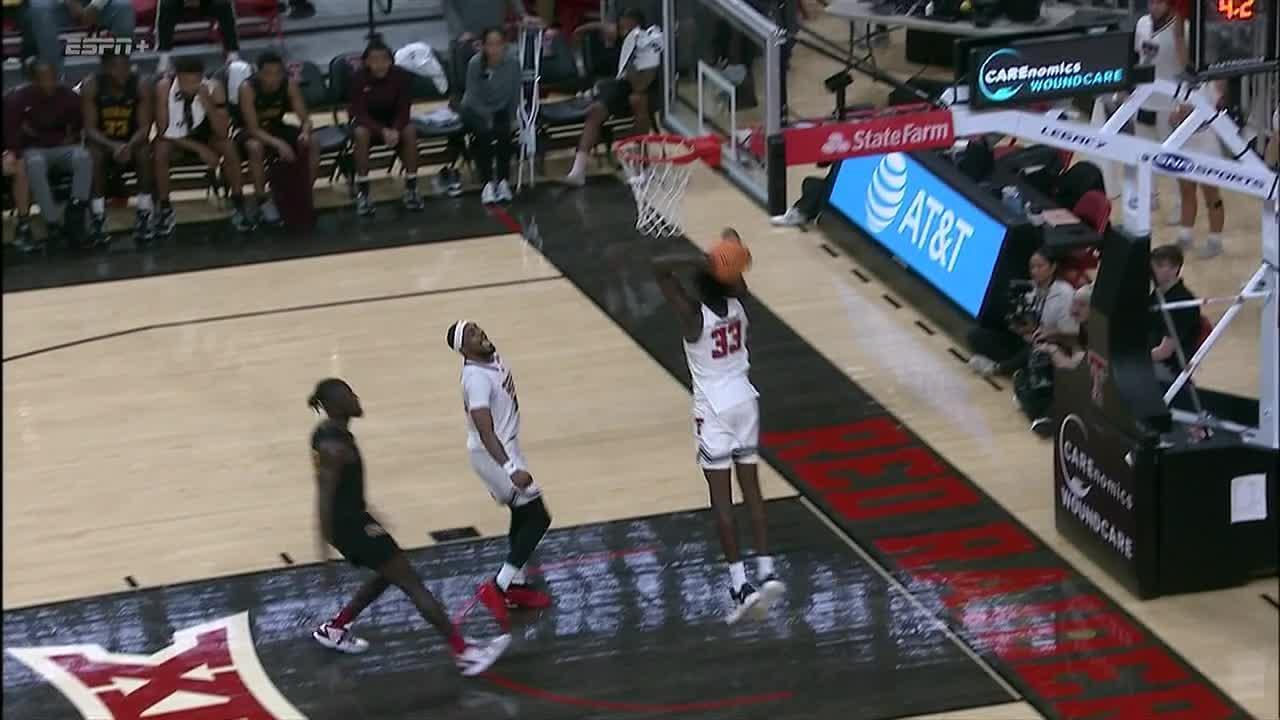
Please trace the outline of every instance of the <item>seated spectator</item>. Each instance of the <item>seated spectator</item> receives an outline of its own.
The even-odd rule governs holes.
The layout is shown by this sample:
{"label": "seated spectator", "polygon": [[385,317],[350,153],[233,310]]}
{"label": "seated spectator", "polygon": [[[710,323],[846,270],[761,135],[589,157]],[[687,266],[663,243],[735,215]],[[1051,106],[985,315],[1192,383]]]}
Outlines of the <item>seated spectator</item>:
{"label": "seated spectator", "polygon": [[1087,322],[1090,310],[1092,285],[1085,285],[1075,291],[1070,308],[1071,319],[1078,325],[1076,332],[1038,329],[1033,338],[1034,344],[1026,367],[1014,373],[1014,392],[1020,408],[1031,422],[1031,430],[1042,437],[1052,436],[1053,426],[1049,413],[1052,404],[1056,369],[1069,370],[1078,367],[1085,357],[1087,345]]}
{"label": "seated spectator", "polygon": [[[261,203],[260,220],[269,226],[281,223],[280,212],[266,190],[266,163],[273,156],[283,163],[307,162],[307,185],[312,185],[318,172],[320,149],[317,138],[313,136],[310,116],[297,80],[288,76],[282,57],[273,51],[266,51],[259,56],[257,71],[239,86],[238,112],[240,129],[236,136],[237,145],[246,153],[256,196]],[[285,122],[285,115],[291,111],[301,122],[301,126]]]}
{"label": "seated spectator", "polygon": [[[239,42],[234,0],[158,0],[155,21],[159,58],[158,73],[168,72],[176,25],[181,20],[186,8],[196,7],[200,16],[213,18],[216,22],[222,39],[228,63],[238,59]],[[111,0],[118,3],[122,0]]]}
{"label": "seated spectator", "polygon": [[512,195],[508,180],[512,151],[512,135],[521,88],[522,70],[519,61],[509,52],[503,31],[498,28],[491,28],[483,34],[483,50],[472,57],[467,68],[466,87],[461,103],[461,117],[470,134],[470,151],[479,177],[484,184],[481,196],[483,204],[511,201]]}
{"label": "seated spectator", "polygon": [[236,231],[247,232],[254,230],[253,219],[257,213],[245,206],[240,157],[234,144],[229,138],[230,121],[226,109],[226,91],[220,82],[203,77],[203,63],[197,57],[184,57],[177,60],[175,76],[160,80],[156,94],[156,123],[159,133],[155,146],[155,185],[159,201],[158,234],[171,237],[176,228],[176,214],[170,202],[169,189],[169,172],[172,158],[178,150],[196,154],[215,176],[220,164],[229,186],[234,207],[231,222]]}
{"label": "seated spectator", "polygon": [[[49,226],[49,237],[74,242],[82,235],[85,208],[90,197],[93,175],[93,159],[82,144],[83,121],[79,96],[70,88],[59,83],[53,65],[39,58],[28,61],[28,76],[32,82],[10,92],[4,108],[5,140],[12,155],[25,164],[25,174],[32,196]],[[55,171],[72,174],[71,198],[66,208],[60,208],[53,198],[50,174]],[[39,246],[28,242],[29,249],[36,250]]]}
{"label": "seated spectator", "polygon": [[783,215],[771,217],[770,221],[774,226],[791,227],[803,227],[817,220],[826,205],[841,164],[837,161],[829,164],[827,174],[823,177],[805,177],[802,182],[801,196],[793,206]]}
{"label": "seated spectator", "polygon": [[444,13],[450,41],[458,45],[477,45],[485,32],[488,28],[503,28],[509,14],[523,21],[531,20],[521,0],[444,0]]}
{"label": "seated spectator", "polygon": [[987,376],[997,373],[1007,375],[1025,366],[1036,331],[1072,333],[1076,331],[1075,321],[1071,318],[1069,310],[1074,291],[1070,284],[1057,278],[1057,263],[1042,249],[1033,253],[1029,261],[1029,270],[1032,286],[1023,299],[1023,305],[1026,311],[1010,317],[1008,327],[1000,329],[977,327],[970,331],[968,340],[973,353],[968,364],[978,373]]}
{"label": "seated spectator", "polygon": [[153,241],[151,180],[152,170],[150,139],[154,109],[153,88],[150,83],[142,81],[130,64],[128,55],[109,53],[102,55],[100,72],[82,81],[80,90],[86,145],[93,156],[94,166],[93,195],[91,206],[93,235],[96,242],[105,243],[105,197],[108,180],[114,180],[130,166],[137,171],[138,191],[134,237],[140,247]]}
{"label": "seated spectator", "polygon": [[416,128],[410,121],[411,77],[409,72],[394,65],[392,52],[381,40],[372,40],[363,53],[363,67],[356,74],[352,85],[349,112],[353,124],[355,180],[357,186],[356,209],[359,216],[372,217],[376,211],[369,195],[369,158],[371,145],[380,144],[397,149],[406,173],[405,186],[402,201],[405,208],[414,211],[422,210],[424,205],[417,189],[417,169],[418,157]]}
{"label": "seated spectator", "polygon": [[634,115],[637,134],[650,133],[650,118],[649,89],[660,69],[662,44],[660,33],[647,27],[644,13],[634,8],[626,11],[619,20],[618,31],[623,40],[615,79],[601,84],[597,98],[588,113],[572,167],[565,180],[569,185],[582,186],[585,182],[590,150],[597,144],[604,123],[613,115]]}
{"label": "seated spectator", "polygon": [[[1193,356],[1201,325],[1201,312],[1199,306],[1165,311],[1152,309],[1151,314],[1151,323],[1148,336],[1152,359],[1155,364],[1157,378],[1166,384],[1171,383],[1181,371],[1186,361]],[[1151,269],[1155,288],[1148,299],[1151,307],[1159,306],[1161,294],[1165,303],[1193,300],[1197,297],[1187,289],[1180,276],[1184,261],[1184,252],[1176,245],[1163,245],[1152,250],[1150,256]]]}
{"label": "seated spectator", "polygon": [[133,39],[137,16],[130,0],[93,0],[87,4],[81,0],[26,0],[22,21],[25,30],[29,32],[37,56],[55,69],[55,73],[60,76],[66,54],[59,34],[71,28],[87,28],[106,32],[115,37]]}
{"label": "seated spectator", "polygon": [[3,176],[10,179],[12,193],[17,215],[15,245],[21,252],[30,252],[33,248],[29,214],[30,208],[29,187],[26,176],[25,165],[18,155],[6,148],[3,152]]}

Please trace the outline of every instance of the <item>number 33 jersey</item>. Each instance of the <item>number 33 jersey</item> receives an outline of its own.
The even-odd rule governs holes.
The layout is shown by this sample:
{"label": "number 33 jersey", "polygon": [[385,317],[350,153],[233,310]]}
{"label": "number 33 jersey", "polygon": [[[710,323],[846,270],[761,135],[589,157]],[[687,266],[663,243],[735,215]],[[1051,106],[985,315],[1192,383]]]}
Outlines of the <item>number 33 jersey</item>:
{"label": "number 33 jersey", "polygon": [[484,447],[470,413],[478,408],[489,408],[492,417],[495,434],[505,448],[511,448],[517,439],[520,421],[518,400],[514,382],[509,370],[495,353],[491,362],[484,363],[467,360],[463,366],[461,377],[468,432],[468,449],[483,451]]}
{"label": "number 33 jersey", "polygon": [[692,381],[695,415],[720,414],[730,408],[757,397],[758,393],[748,378],[750,363],[746,342],[749,322],[741,301],[731,297],[727,301],[728,312],[722,318],[705,305],[700,305],[702,320],[702,333],[696,341],[683,343]]}

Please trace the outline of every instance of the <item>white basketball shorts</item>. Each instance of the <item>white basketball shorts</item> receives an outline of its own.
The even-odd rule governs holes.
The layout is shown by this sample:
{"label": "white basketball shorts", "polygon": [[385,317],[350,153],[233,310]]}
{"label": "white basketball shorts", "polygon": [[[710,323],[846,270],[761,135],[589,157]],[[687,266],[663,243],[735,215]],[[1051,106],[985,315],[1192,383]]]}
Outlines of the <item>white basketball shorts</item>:
{"label": "white basketball shorts", "polygon": [[[541,492],[536,481],[527,488],[521,489],[514,486],[509,476],[484,448],[470,451],[471,465],[484,484],[491,495],[498,504],[513,507],[520,507],[541,496]],[[505,448],[509,458],[513,460],[519,468],[527,470],[527,463],[517,445],[513,444]]]}
{"label": "white basketball shorts", "polygon": [[698,465],[704,469],[713,470],[729,469],[733,464],[754,464],[758,462],[759,412],[757,399],[753,398],[718,413],[707,411],[700,417],[695,414],[694,420]]}

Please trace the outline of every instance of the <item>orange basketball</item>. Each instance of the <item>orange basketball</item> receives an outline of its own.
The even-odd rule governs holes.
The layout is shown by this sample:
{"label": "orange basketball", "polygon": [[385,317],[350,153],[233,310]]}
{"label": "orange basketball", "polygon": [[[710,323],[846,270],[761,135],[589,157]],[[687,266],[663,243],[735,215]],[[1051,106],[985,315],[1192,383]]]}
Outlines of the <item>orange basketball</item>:
{"label": "orange basketball", "polygon": [[752,263],[751,252],[739,242],[728,240],[722,240],[712,247],[709,254],[711,274],[719,281],[726,284],[734,283],[745,273]]}

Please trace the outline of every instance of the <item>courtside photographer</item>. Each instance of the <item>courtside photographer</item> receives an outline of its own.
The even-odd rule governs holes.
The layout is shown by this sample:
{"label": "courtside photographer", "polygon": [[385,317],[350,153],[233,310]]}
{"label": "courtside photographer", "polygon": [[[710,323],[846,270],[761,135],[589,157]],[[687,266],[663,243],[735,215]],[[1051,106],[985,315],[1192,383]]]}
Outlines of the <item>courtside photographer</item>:
{"label": "courtside photographer", "polygon": [[1078,367],[1084,359],[1087,349],[1087,324],[1092,296],[1092,285],[1085,285],[1075,291],[1070,304],[1070,317],[1076,326],[1076,330],[1038,329],[1033,336],[1033,344],[1025,367],[1016,371],[1013,376],[1014,394],[1020,408],[1031,423],[1030,430],[1043,437],[1051,437],[1054,428],[1049,413],[1052,404],[1057,370],[1070,370]]}
{"label": "courtside photographer", "polygon": [[968,343],[973,354],[969,361],[970,368],[985,377],[995,374],[1008,375],[1027,366],[1037,331],[1057,333],[1074,333],[1078,330],[1076,322],[1071,316],[1070,308],[1074,291],[1071,284],[1057,278],[1058,264],[1044,248],[1033,253],[1028,263],[1030,280],[1015,280],[1009,286],[1011,311],[1006,314],[1004,328],[976,327],[969,332]]}

